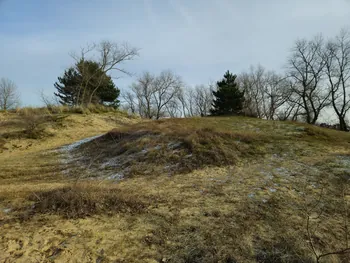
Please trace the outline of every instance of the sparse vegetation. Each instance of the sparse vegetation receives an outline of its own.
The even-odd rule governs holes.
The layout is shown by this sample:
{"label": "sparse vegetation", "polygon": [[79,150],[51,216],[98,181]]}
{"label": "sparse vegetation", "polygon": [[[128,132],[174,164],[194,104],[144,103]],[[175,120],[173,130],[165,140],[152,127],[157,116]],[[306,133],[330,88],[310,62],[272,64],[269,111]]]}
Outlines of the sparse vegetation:
{"label": "sparse vegetation", "polygon": [[66,218],[78,218],[95,215],[96,214],[107,214],[112,215],[115,213],[139,213],[144,212],[147,205],[147,203],[140,198],[125,192],[118,187],[90,184],[84,183],[86,184],[76,184],[47,191],[35,192],[28,197],[29,201],[33,201],[33,213],[56,213],[65,217]]}
{"label": "sparse vegetation", "polygon": [[[253,7],[243,1],[161,1],[74,1],[46,1],[45,10],[56,10],[56,14],[42,12],[43,1],[20,5],[25,12],[17,12],[18,4],[0,0],[2,49],[0,88],[0,262],[60,262],[133,263],[350,263],[349,223],[350,172],[350,29],[344,28],[337,34],[331,30],[343,23],[348,23],[350,1],[339,1],[331,6],[325,1],[303,1],[303,5],[273,1],[256,2]],[[328,29],[326,38],[321,34],[305,38],[315,26]],[[133,44],[109,37],[117,36],[132,39]],[[84,44],[96,37],[108,38]],[[133,62],[142,52],[141,61]],[[40,88],[37,98],[32,97]]]}
{"label": "sparse vegetation", "polygon": [[[32,148],[43,143],[49,143],[50,140],[56,141],[58,136],[60,138],[62,131],[64,135],[67,129],[71,132],[65,135],[69,138],[81,138],[74,135],[82,132],[74,129],[82,122],[86,122],[87,133],[83,132],[81,136],[85,136],[94,135],[98,132],[105,132],[114,127],[120,123],[137,121],[135,117],[124,112],[112,108],[99,105],[89,105],[85,108],[79,107],[53,106],[50,108],[36,108],[28,107],[11,110],[5,113],[0,113],[0,154],[17,149],[17,148],[26,149]],[[93,134],[89,133],[89,126],[96,130]],[[99,123],[101,127],[93,126]]]}
{"label": "sparse vegetation", "polygon": [[[34,140],[38,143],[24,151],[13,147],[0,154],[0,161],[2,168],[0,192],[1,243],[5,258],[25,257],[36,254],[43,261],[55,255],[56,260],[66,261],[68,254],[81,261],[101,258],[101,248],[105,261],[141,262],[154,260],[158,262],[315,262],[315,256],[310,247],[306,222],[308,213],[319,198],[321,189],[326,193],[315,212],[322,211],[322,222],[314,219],[316,214],[310,212],[312,240],[319,256],[344,247],[337,241],[344,238],[344,196],[349,194],[341,190],[349,179],[349,134],[300,123],[265,121],[254,118],[236,117],[217,117],[178,119],[165,119],[157,121],[143,121],[125,118],[119,127],[94,140],[67,150],[46,151],[77,140],[79,137],[66,137],[74,130],[75,136],[86,137],[103,132],[95,129],[103,124],[106,130],[111,129],[119,118],[106,122],[114,113],[97,114],[71,114],[62,120],[59,134],[50,137],[51,144],[46,145],[43,138]],[[323,258],[325,262],[346,262],[350,259],[348,254],[333,254]],[[56,239],[45,247],[39,242],[29,247],[29,242]],[[39,224],[47,232],[39,238],[36,234]],[[6,129],[17,124],[15,119],[7,119]],[[15,226],[19,224],[29,235],[19,232]],[[83,243],[87,245],[80,254],[78,246]],[[21,139],[22,144],[29,139]]]}
{"label": "sparse vegetation", "polygon": [[241,157],[261,158],[264,154],[264,144],[273,139],[266,136],[261,136],[253,132],[244,132],[219,129],[215,126],[218,121],[210,118],[205,120],[197,119],[176,119],[162,120],[155,122],[148,122],[137,124],[120,129],[113,130],[104,136],[82,146],[77,152],[84,151],[84,163],[97,167],[104,163],[108,163],[109,158],[117,158],[119,163],[115,165],[115,170],[122,172],[124,174],[134,175],[143,174],[153,175],[166,172],[173,174],[188,172],[208,166],[234,165]]}

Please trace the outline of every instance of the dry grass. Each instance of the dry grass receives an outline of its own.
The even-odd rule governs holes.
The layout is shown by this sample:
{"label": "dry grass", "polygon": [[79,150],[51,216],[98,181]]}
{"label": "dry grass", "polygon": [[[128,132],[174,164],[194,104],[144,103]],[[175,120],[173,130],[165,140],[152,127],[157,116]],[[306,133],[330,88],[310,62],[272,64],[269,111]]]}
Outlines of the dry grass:
{"label": "dry grass", "polygon": [[136,214],[144,212],[147,206],[145,202],[138,197],[129,193],[126,193],[118,187],[109,185],[108,186],[104,186],[88,183],[80,183],[57,188],[47,191],[33,192],[27,199],[34,202],[31,213],[52,213],[61,215],[67,218],[78,218],[100,214],[107,214],[111,215],[117,213],[129,213]]}
{"label": "dry grass", "polygon": [[[142,175],[157,175],[166,173],[171,174],[186,173],[209,166],[215,166],[234,165],[243,160],[254,160],[263,159],[265,155],[273,153],[280,155],[288,152],[294,156],[308,155],[310,151],[316,151],[338,145],[340,148],[344,147],[344,142],[350,137],[346,133],[340,134],[317,127],[299,124],[270,122],[254,119],[235,117],[237,118],[216,118],[172,119],[149,122],[142,122],[118,128],[76,150],[76,154],[83,152],[84,158],[80,159],[82,167],[93,167],[96,171],[96,176],[100,175],[98,170],[109,170],[119,172],[128,177]],[[295,146],[290,144],[295,142]]]}
{"label": "dry grass", "polygon": [[14,151],[33,150],[37,152],[41,150],[50,149],[64,144],[73,142],[82,138],[104,133],[123,124],[137,122],[138,120],[133,117],[128,116],[126,113],[117,111],[95,114],[84,115],[71,113],[48,114],[46,108],[24,108],[14,112],[0,113],[0,156],[6,155]]}
{"label": "dry grass", "polygon": [[121,113],[121,111],[112,107],[108,107],[103,105],[95,104],[90,104],[83,107],[84,106],[77,106],[55,105],[49,105],[46,107],[27,107],[19,108],[12,110],[8,111],[8,113],[15,113],[21,115],[27,115],[32,114],[36,115],[55,114],[70,114],[74,113],[78,114],[105,113]]}
{"label": "dry grass", "polygon": [[[350,134],[296,123],[267,121],[245,118],[216,118],[163,120],[154,122],[129,123],[126,118],[124,124],[109,119],[111,115],[90,115],[71,115],[63,120],[63,126],[49,139],[36,140],[38,144],[26,150],[14,149],[0,154],[0,165],[6,172],[0,176],[0,237],[0,261],[37,262],[211,262],[315,262],[309,246],[305,226],[307,212],[312,214],[312,238],[319,252],[326,252],[343,247],[344,236],[344,204],[343,193],[349,194],[344,187],[350,177]],[[88,154],[87,164],[92,160],[103,163],[107,159],[130,157],[137,159],[128,163],[136,168],[134,175],[117,182],[98,179],[106,173],[120,171],[120,167],[109,167],[103,169],[85,166],[75,171],[78,177],[87,173],[97,175],[95,179],[77,180],[62,173],[57,154],[42,152],[84,137],[92,136],[116,125],[120,126],[107,135],[77,149],[72,155]],[[169,164],[179,163],[186,168],[180,172],[170,173],[162,169]],[[349,262],[347,255],[326,257],[323,262]],[[21,139],[22,146],[29,139]],[[322,192],[322,201],[317,203]],[[3,211],[12,207],[12,212]],[[145,149],[147,154],[139,155]]]}
{"label": "dry grass", "polygon": [[233,131],[215,127],[215,123],[211,123],[212,119],[209,118],[200,120],[194,119],[190,121],[183,119],[174,119],[165,121],[145,122],[115,129],[108,133],[104,136],[82,146],[77,152],[84,152],[85,157],[84,162],[90,166],[92,162],[96,168],[100,164],[107,163],[112,158],[118,159],[118,169],[129,176],[142,175],[146,174],[151,175],[158,175],[166,172],[171,174],[184,173],[188,172],[208,166],[212,166],[233,165],[242,158],[260,158],[265,154],[264,145],[275,139],[271,136],[262,135],[252,132]]}

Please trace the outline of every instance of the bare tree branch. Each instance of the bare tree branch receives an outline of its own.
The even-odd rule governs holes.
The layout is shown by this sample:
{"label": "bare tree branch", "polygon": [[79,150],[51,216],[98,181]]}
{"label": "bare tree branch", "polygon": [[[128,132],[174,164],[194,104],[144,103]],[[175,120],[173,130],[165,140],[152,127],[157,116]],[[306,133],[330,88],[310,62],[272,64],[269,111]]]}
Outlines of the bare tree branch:
{"label": "bare tree branch", "polygon": [[328,106],[330,92],[323,88],[322,83],[324,72],[325,63],[324,58],[322,55],[322,51],[324,44],[322,36],[315,36],[314,40],[308,41],[304,39],[296,41],[292,50],[292,54],[288,61],[288,76],[293,79],[297,83],[293,87],[292,92],[301,99],[302,104],[300,105],[304,111],[307,123],[315,124],[320,114],[321,110]]}
{"label": "bare tree branch", "polygon": [[4,78],[0,78],[0,109],[5,111],[16,107],[19,106],[20,101],[20,97],[17,88],[16,84],[12,81],[8,79]]}
{"label": "bare tree branch", "polygon": [[350,31],[343,29],[340,33],[334,40],[330,40],[325,47],[323,51],[323,56],[325,63],[325,73],[327,77],[328,81],[328,86],[331,96],[331,103],[334,110],[339,120],[340,130],[347,131],[348,127],[346,121],[346,116],[350,108]]}
{"label": "bare tree branch", "polygon": [[[100,88],[103,82],[104,75],[109,74],[113,71],[116,71],[130,76],[132,74],[120,66],[123,64],[134,59],[139,55],[139,50],[126,43],[120,44],[108,41],[103,41],[98,44],[87,44],[86,47],[81,47],[79,54],[75,53],[71,53],[71,57],[76,61],[76,66],[79,65],[79,71],[82,77],[78,94],[78,103],[91,103],[95,94]],[[99,68],[92,72],[90,68],[84,62],[88,60],[98,62]],[[96,81],[93,90],[88,94],[87,89],[89,85],[91,85],[92,80]]]}

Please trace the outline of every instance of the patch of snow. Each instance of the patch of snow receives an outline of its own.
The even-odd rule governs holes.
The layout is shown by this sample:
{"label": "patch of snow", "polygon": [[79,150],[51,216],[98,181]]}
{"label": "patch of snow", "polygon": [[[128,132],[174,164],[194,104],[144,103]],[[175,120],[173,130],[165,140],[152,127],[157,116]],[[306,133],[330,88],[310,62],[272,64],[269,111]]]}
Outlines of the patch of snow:
{"label": "patch of snow", "polygon": [[120,180],[124,179],[124,175],[121,173],[118,173],[111,175],[106,178],[108,180]]}
{"label": "patch of snow", "polygon": [[6,208],[2,210],[4,211],[3,212],[7,214],[13,210],[10,208]]}
{"label": "patch of snow", "polygon": [[170,142],[169,144],[168,142],[168,147],[169,149],[173,149],[173,150],[178,148],[184,143],[180,142]]}
{"label": "patch of snow", "polygon": [[270,180],[274,179],[274,177],[272,173],[267,171],[260,171],[260,175],[261,174],[265,176],[265,180]]}
{"label": "patch of snow", "polygon": [[280,159],[279,155],[277,154],[272,154],[272,159]]}
{"label": "patch of snow", "polygon": [[253,193],[251,193],[247,195],[249,196],[247,197],[251,198],[255,197],[255,194]]}
{"label": "patch of snow", "polygon": [[[72,170],[68,168],[63,170],[60,172],[66,175],[68,175],[71,171]],[[68,162],[67,161],[67,163],[68,163]]]}
{"label": "patch of snow", "polygon": [[212,178],[208,178],[208,180],[212,181],[218,184],[223,184],[228,182],[229,181],[227,177],[227,179],[222,179]]}
{"label": "patch of snow", "polygon": [[279,175],[286,176],[290,176],[291,174],[291,172],[287,169],[283,167],[279,167],[274,169],[274,173],[278,174]]}
{"label": "patch of snow", "polygon": [[100,165],[100,169],[103,169],[113,167],[118,167],[119,165],[116,159],[117,158],[113,158],[105,162]]}
{"label": "patch of snow", "polygon": [[338,160],[338,163],[342,166],[344,167],[344,171],[348,173],[350,173],[350,156],[337,156]]}
{"label": "patch of snow", "polygon": [[59,149],[62,151],[64,151],[69,152],[82,145],[93,140],[103,136],[104,135],[96,135],[98,136],[89,137],[73,143],[65,146],[63,146]]}
{"label": "patch of snow", "polygon": [[155,150],[159,150],[163,147],[160,145],[158,145],[154,147]]}
{"label": "patch of snow", "polygon": [[99,135],[98,135],[86,138],[73,143],[68,145],[62,146],[54,151],[60,153],[60,161],[63,166],[64,164],[64,166],[61,172],[64,174],[68,175],[70,174],[72,170],[70,167],[71,164],[74,164],[74,166],[78,166],[82,168],[85,166],[82,163],[83,158],[84,160],[84,156],[73,154],[73,150],[86,143],[103,136],[105,134]]}
{"label": "patch of snow", "polygon": [[269,191],[272,192],[276,192],[278,190],[274,188],[269,188]]}

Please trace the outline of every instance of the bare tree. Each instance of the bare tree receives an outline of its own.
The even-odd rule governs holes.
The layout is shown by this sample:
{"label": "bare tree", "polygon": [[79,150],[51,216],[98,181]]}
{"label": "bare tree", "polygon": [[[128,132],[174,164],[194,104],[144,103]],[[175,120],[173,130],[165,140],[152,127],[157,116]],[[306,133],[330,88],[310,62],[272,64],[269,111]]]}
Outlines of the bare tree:
{"label": "bare tree", "polygon": [[300,116],[304,116],[301,110],[301,98],[295,94],[293,93],[295,82],[291,79],[285,79],[283,82],[283,86],[284,84],[286,89],[285,98],[286,100],[284,104],[279,109],[277,113],[277,118],[282,121],[289,120],[297,121]]}
{"label": "bare tree", "polygon": [[324,45],[323,37],[319,36],[310,41],[304,39],[296,41],[292,51],[292,53],[288,61],[288,76],[293,79],[296,83],[293,87],[292,91],[298,98],[293,102],[297,104],[304,110],[305,119],[307,123],[315,124],[320,114],[321,110],[325,108],[328,105],[329,101],[330,92],[323,87],[321,82],[324,76],[324,71],[325,63],[322,54],[323,45]]}
{"label": "bare tree", "polygon": [[288,81],[286,77],[279,75],[272,71],[266,72],[265,82],[266,80],[264,87],[263,94],[263,105],[264,115],[266,119],[274,120],[275,119],[288,109],[288,103],[287,103],[291,96],[290,86],[290,82]]}
{"label": "bare tree", "polygon": [[200,85],[195,87],[194,98],[196,109],[197,114],[202,117],[206,116],[210,114],[210,110],[212,106],[213,98],[213,86],[211,85]]}
{"label": "bare tree", "polygon": [[143,75],[138,78],[137,82],[132,84],[131,89],[131,94],[123,96],[128,96],[129,105],[131,96],[136,109],[141,117],[151,119],[153,118],[158,119],[165,116],[167,114],[175,116],[179,115],[179,103],[178,99],[181,92],[182,82],[181,78],[170,71],[162,71],[159,76],[155,76],[148,72],[143,73]]}
{"label": "bare tree", "polygon": [[39,92],[40,98],[42,103],[44,103],[47,108],[49,108],[60,104],[60,103],[56,96],[50,96],[46,95],[43,89],[42,88]]}
{"label": "bare tree", "polygon": [[333,40],[329,41],[326,46],[323,53],[325,64],[325,70],[328,80],[328,86],[330,91],[331,97],[331,103],[334,110],[339,120],[340,130],[347,131],[348,129],[346,122],[346,116],[350,108],[350,31],[346,30],[342,30],[338,36]]}
{"label": "bare tree", "polygon": [[176,100],[172,100],[170,101],[165,106],[166,112],[169,117],[173,118],[177,118],[182,116],[181,104]]}
{"label": "bare tree", "polygon": [[155,118],[158,119],[162,116],[163,110],[170,102],[174,103],[178,93],[179,93],[182,86],[182,82],[181,78],[170,71],[163,71],[159,76],[154,79],[153,86],[153,97],[155,104],[156,115]]}
{"label": "bare tree", "polygon": [[189,87],[181,88],[178,94],[178,99],[181,105],[182,111],[182,115],[185,117],[191,117],[198,116],[198,112],[196,108],[195,95],[195,90],[191,87],[187,86]]}
{"label": "bare tree", "polygon": [[[129,75],[132,74],[120,66],[125,62],[132,60],[139,55],[139,50],[130,46],[128,43],[119,44],[108,41],[103,41],[97,44],[88,45],[80,50],[80,54],[71,54],[72,58],[76,61],[76,65],[78,65],[82,80],[80,84],[77,101],[86,101],[87,103],[91,103],[94,96],[100,87],[104,79],[104,75],[114,71]],[[87,60],[91,60],[97,62],[99,66],[97,70],[91,70],[88,64],[82,62]],[[98,78],[93,90],[87,94],[88,87],[94,78],[95,82],[97,77]]]}
{"label": "bare tree", "polygon": [[20,102],[19,95],[17,89],[17,87],[15,83],[9,79],[5,78],[1,78],[0,81],[0,109],[5,111],[14,108],[18,106]]}
{"label": "bare tree", "polygon": [[194,88],[189,86],[182,88],[179,92],[177,96],[180,106],[182,112],[182,116],[187,117],[202,116],[202,117],[210,115],[210,110],[212,106],[214,85],[212,84],[207,85],[199,85]]}
{"label": "bare tree", "polygon": [[153,99],[154,87],[153,85],[155,77],[150,73],[149,72],[145,72],[142,76],[138,78],[137,82],[132,84],[131,88],[131,92],[133,92],[137,102],[137,110],[139,115],[143,118],[147,118],[151,119],[155,116],[153,108],[154,103]]}
{"label": "bare tree", "polygon": [[240,87],[245,91],[245,111],[247,115],[272,120],[277,118],[282,114],[278,111],[286,112],[283,108],[286,104],[290,96],[289,84],[286,78],[272,71],[267,71],[260,64],[257,67],[251,66],[249,72],[245,72],[240,75],[239,78]]}
{"label": "bare tree", "polygon": [[258,67],[251,66],[249,72],[245,72],[240,75],[238,79],[240,86],[244,91],[245,97],[245,103],[244,110],[248,116],[255,116],[259,118],[263,118],[264,116],[263,112],[264,98],[264,91],[265,79],[264,81],[265,69],[260,65],[256,66]]}
{"label": "bare tree", "polygon": [[124,91],[126,92],[122,92],[122,102],[127,110],[131,112],[133,114],[135,114],[137,109],[136,100],[135,94],[129,91]]}
{"label": "bare tree", "polygon": [[179,101],[182,113],[184,118],[191,116],[192,116],[189,108],[189,104],[187,98],[188,98],[188,94],[187,94],[190,88],[184,88],[182,87],[179,91],[177,95],[177,100]]}

